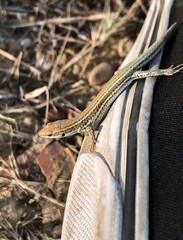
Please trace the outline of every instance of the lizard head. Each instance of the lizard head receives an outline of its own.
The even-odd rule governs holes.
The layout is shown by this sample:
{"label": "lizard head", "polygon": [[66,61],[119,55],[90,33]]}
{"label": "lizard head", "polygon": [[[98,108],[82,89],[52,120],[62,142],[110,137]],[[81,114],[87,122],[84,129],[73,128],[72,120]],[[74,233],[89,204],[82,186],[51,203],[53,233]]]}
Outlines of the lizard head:
{"label": "lizard head", "polygon": [[60,137],[64,137],[65,135],[64,136],[64,132],[61,131],[61,121],[54,121],[56,122],[51,122],[49,123],[38,132],[38,135],[41,137],[53,138],[58,136]]}
{"label": "lizard head", "polygon": [[40,137],[53,138],[59,137],[62,138],[73,135],[74,134],[78,132],[75,128],[72,127],[72,119],[66,119],[64,120],[60,120],[53,122],[48,123],[48,124],[39,131],[38,134]]}

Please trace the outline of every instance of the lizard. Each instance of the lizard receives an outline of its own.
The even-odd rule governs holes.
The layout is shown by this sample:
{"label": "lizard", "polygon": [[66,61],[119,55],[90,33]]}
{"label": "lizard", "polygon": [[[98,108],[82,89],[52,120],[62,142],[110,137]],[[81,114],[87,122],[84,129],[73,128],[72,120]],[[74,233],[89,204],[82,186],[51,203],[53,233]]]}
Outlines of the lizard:
{"label": "lizard", "polygon": [[92,140],[91,150],[93,150],[96,141],[94,133],[97,129],[108,112],[110,108],[114,102],[118,97],[129,85],[136,80],[148,77],[166,75],[172,75],[182,70],[183,68],[183,63],[175,67],[172,66],[167,69],[156,69],[145,71],[139,70],[143,67],[148,63],[161,51],[165,44],[167,40],[177,26],[175,22],[165,33],[160,39],[156,41],[142,54],[134,60],[121,69],[116,72],[110,80],[106,83],[102,89],[85,110],[80,113],[79,116],[70,119],[56,120],[58,121],[48,123],[44,128],[40,130],[38,134],[40,137],[55,138],[61,138],[84,132],[85,134],[90,136]]}

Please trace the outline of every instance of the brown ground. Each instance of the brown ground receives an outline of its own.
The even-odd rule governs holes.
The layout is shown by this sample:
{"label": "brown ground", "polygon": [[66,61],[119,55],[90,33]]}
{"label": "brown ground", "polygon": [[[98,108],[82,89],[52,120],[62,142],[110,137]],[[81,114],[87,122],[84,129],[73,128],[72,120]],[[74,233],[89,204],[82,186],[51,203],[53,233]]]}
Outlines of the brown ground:
{"label": "brown ground", "polygon": [[[130,49],[124,50],[126,42],[130,43],[136,36],[142,24],[147,8],[139,1],[129,5],[122,5],[121,0],[108,0],[96,1],[83,0],[69,1],[65,0],[35,1],[4,0],[0,2],[0,102],[0,157],[0,239],[60,239],[65,204],[69,183],[76,158],[82,142],[82,136],[75,136],[57,141],[38,138],[37,132],[45,122],[76,116],[80,110],[84,109],[89,101],[96,95],[101,87],[91,87],[88,83],[88,76],[92,68],[103,62],[107,62],[116,70],[121,63],[124,57]],[[124,37],[128,40],[123,41]]]}

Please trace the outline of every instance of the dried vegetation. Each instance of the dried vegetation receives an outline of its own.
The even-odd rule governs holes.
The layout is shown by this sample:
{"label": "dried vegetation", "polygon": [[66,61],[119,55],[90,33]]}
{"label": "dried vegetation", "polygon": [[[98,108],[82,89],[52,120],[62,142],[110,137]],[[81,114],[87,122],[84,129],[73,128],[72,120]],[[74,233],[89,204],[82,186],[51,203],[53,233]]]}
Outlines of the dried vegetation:
{"label": "dried vegetation", "polygon": [[82,140],[82,136],[76,136],[57,141],[38,138],[37,132],[46,122],[76,116],[98,92],[101,86],[91,87],[88,83],[88,75],[92,68],[103,62],[109,62],[115,70],[121,64],[123,52],[118,44],[122,38],[134,40],[145,16],[147,7],[139,0],[125,4],[120,0],[85,1],[81,0],[70,1],[66,0],[52,0],[48,1],[40,0],[33,1],[27,0],[23,1],[17,0],[1,0],[0,5],[0,100],[0,208],[0,239],[60,239],[65,204],[69,183],[74,165]]}

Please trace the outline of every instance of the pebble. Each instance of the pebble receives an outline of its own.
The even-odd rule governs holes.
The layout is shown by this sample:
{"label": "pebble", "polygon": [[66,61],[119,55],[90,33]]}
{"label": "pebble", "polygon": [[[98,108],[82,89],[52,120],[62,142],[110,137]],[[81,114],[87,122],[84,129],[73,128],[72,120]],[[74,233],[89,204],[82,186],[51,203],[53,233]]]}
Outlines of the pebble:
{"label": "pebble", "polygon": [[126,56],[130,51],[133,46],[134,42],[130,39],[127,37],[124,38],[119,41],[118,48],[118,53],[120,57],[126,57]]}
{"label": "pebble", "polygon": [[89,75],[88,81],[91,86],[95,86],[100,85],[108,81],[114,74],[114,70],[112,66],[109,63],[103,62],[101,63],[92,69],[92,70]]}

